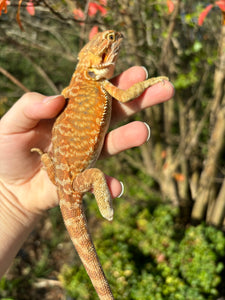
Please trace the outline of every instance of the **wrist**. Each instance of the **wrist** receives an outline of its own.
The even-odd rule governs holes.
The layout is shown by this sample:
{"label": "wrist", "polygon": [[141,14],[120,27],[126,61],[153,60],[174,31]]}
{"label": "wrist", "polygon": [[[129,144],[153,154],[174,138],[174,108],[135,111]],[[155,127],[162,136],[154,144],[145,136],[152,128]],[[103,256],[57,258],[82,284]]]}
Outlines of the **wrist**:
{"label": "wrist", "polygon": [[33,214],[22,207],[16,196],[0,181],[0,277],[2,276],[9,266],[24,242],[27,238],[33,229],[35,225],[40,218],[41,215]]}

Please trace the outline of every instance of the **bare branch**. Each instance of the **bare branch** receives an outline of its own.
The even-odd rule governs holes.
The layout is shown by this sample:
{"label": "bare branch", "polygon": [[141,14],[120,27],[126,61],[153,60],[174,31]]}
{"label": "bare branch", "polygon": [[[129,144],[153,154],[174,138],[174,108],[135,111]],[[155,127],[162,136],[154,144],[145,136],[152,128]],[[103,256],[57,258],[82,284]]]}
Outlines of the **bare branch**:
{"label": "bare branch", "polygon": [[0,67],[0,72],[11,81],[25,92],[29,92],[30,90],[23,85],[16,77],[11,74],[6,70],[4,68]]}
{"label": "bare branch", "polygon": [[209,221],[209,222],[215,226],[222,226],[225,215],[225,182],[225,178],[224,178],[220,191],[217,198],[215,202],[215,204],[212,215]]}
{"label": "bare branch", "polygon": [[[207,205],[209,199],[210,191],[214,182],[214,178],[216,173],[216,168],[220,153],[224,144],[225,126],[225,105],[218,113],[214,129],[213,129],[209,143],[207,158],[205,162],[205,166],[201,174],[199,186],[197,195],[198,194],[192,213],[192,218],[198,220],[202,219],[206,211]],[[225,100],[225,95],[224,98]]]}
{"label": "bare branch", "polygon": [[171,16],[170,22],[168,28],[168,35],[164,42],[162,47],[162,51],[161,55],[160,64],[163,70],[163,66],[168,64],[165,62],[168,58],[168,53],[169,47],[172,37],[173,32],[174,32],[176,20],[177,20],[177,16],[179,12],[181,0],[177,0],[175,7],[175,8],[172,15]]}
{"label": "bare branch", "polygon": [[23,53],[24,56],[31,62],[33,66],[41,77],[43,78],[52,90],[54,93],[58,94],[59,92],[58,88],[56,87],[54,83],[43,69],[40,65],[36,64],[29,55]]}

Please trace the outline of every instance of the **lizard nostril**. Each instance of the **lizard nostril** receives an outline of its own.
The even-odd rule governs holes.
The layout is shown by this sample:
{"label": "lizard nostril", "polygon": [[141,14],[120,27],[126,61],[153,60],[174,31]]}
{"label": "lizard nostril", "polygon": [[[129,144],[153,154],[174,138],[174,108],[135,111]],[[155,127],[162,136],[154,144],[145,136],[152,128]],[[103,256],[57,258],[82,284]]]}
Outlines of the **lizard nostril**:
{"label": "lizard nostril", "polygon": [[121,32],[119,33],[118,34],[118,38],[124,38],[124,36]]}

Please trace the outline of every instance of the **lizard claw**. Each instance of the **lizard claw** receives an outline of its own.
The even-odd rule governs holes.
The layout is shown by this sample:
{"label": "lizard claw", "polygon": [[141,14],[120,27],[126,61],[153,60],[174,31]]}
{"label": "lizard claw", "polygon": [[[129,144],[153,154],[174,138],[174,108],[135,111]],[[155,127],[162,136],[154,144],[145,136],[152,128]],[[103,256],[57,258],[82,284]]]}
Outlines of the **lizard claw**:
{"label": "lizard claw", "polygon": [[108,209],[103,212],[100,210],[101,213],[103,217],[109,221],[112,221],[113,220],[113,216],[114,212],[113,208],[109,207],[108,208]]}

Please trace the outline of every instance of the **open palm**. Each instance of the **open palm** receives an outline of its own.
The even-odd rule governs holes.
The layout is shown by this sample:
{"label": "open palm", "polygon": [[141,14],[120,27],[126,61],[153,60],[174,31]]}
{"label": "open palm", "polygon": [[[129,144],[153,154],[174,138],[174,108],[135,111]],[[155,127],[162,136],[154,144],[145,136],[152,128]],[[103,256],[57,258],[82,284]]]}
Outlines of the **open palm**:
{"label": "open palm", "polygon": [[[51,129],[56,117],[65,105],[65,99],[61,96],[47,97],[37,93],[28,93],[18,100],[5,116],[0,120],[0,180],[7,190],[15,196],[22,207],[31,212],[39,213],[58,204],[58,200],[55,186],[50,181],[45,171],[41,167],[40,157],[29,151],[33,147],[37,147],[45,151],[49,150],[51,139]],[[133,122],[110,132],[106,137],[103,149],[103,156],[113,155],[129,148],[143,144],[146,140],[148,135],[148,130],[144,123],[140,122]],[[123,105],[114,99],[112,117],[112,122],[115,123],[138,111],[154,104],[162,102],[171,98],[173,94],[173,87],[169,81],[152,87],[137,99]],[[113,83],[120,87],[125,89],[132,85],[136,82],[144,80],[146,75],[144,69],[140,67],[134,67],[124,72],[113,80]],[[118,196],[121,190],[121,184],[114,178],[108,178],[108,184],[113,197]]]}

